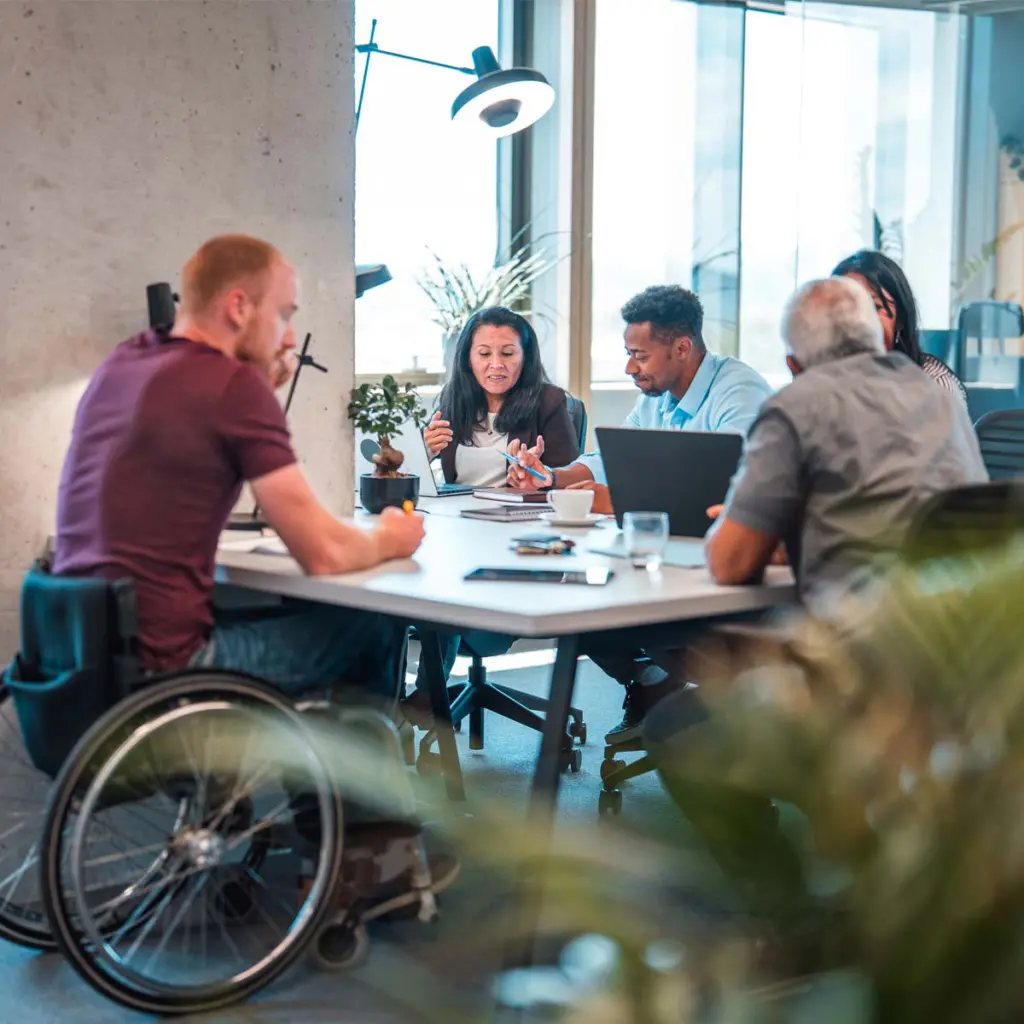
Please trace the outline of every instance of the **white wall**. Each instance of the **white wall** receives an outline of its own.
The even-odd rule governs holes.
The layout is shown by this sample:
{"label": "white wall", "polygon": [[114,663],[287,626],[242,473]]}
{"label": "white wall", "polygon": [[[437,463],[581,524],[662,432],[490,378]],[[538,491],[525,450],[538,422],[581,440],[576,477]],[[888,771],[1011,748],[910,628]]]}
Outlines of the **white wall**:
{"label": "white wall", "polygon": [[316,356],[331,373],[304,373],[291,416],[297,447],[318,494],[339,514],[352,508],[352,452],[345,407],[353,371],[353,0],[213,0],[207,4],[182,0],[4,0],[0,5],[0,556],[0,662],[15,647],[17,594],[21,575],[53,527],[56,488],[75,405],[91,371],[117,342],[146,326],[145,285],[175,278],[183,261],[205,238],[228,230],[257,234],[279,246],[297,265],[304,287],[298,330],[313,332]]}

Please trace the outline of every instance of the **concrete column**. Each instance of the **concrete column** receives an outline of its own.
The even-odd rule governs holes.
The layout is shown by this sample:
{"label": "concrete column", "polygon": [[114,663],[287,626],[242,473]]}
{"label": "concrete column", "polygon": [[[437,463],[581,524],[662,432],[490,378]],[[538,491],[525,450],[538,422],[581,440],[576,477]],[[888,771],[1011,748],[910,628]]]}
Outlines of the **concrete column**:
{"label": "concrete column", "polygon": [[75,406],[91,372],[116,343],[146,326],[145,285],[176,280],[183,261],[205,238],[228,230],[256,234],[274,243],[295,262],[304,283],[298,331],[313,331],[316,358],[331,369],[328,375],[304,371],[291,413],[295,443],[317,493],[339,515],[352,511],[352,434],[345,410],[353,376],[353,0],[214,0],[204,3],[187,0],[8,0],[0,4],[0,451],[0,661],[15,650],[17,589],[21,575],[53,528],[56,489]]}

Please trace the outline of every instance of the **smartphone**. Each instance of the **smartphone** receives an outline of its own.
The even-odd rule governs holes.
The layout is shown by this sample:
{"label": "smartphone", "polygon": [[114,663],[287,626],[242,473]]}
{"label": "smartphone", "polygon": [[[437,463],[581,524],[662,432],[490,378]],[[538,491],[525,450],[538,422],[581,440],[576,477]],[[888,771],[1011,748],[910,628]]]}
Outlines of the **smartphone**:
{"label": "smartphone", "polygon": [[575,548],[575,542],[570,538],[558,535],[535,534],[537,535],[526,535],[513,539],[511,546],[516,553],[522,555],[572,555]]}
{"label": "smartphone", "polygon": [[572,584],[579,584],[593,586],[601,586],[607,584],[614,574],[612,570],[603,566],[592,566],[582,570],[492,568],[479,568],[470,572],[463,578],[467,581],[497,581]]}

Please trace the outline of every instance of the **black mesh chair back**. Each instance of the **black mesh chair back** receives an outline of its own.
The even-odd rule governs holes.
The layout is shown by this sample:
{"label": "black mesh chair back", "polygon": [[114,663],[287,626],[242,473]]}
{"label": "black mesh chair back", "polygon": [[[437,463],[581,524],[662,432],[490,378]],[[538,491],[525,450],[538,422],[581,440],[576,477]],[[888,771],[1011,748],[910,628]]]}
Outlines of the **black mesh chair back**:
{"label": "black mesh chair back", "polygon": [[1007,480],[955,488],[936,495],[922,509],[908,535],[905,551],[908,560],[915,563],[937,558],[950,557],[997,548],[1016,538],[1024,528],[1024,484]]}
{"label": "black mesh chair back", "polygon": [[1024,330],[1024,311],[1018,303],[983,301],[969,303],[962,307],[958,316],[955,358],[952,367],[966,388],[969,412],[974,421],[993,411],[1022,407],[1024,403],[1024,360],[1019,353],[1019,343]]}
{"label": "black mesh chair back", "polygon": [[995,481],[1024,477],[1024,409],[1004,409],[985,414],[975,425],[983,459],[991,480]]}
{"label": "black mesh chair back", "polygon": [[586,407],[583,401],[571,395],[567,395],[567,407],[569,415],[575,429],[579,446],[581,453],[585,450],[588,423]]}

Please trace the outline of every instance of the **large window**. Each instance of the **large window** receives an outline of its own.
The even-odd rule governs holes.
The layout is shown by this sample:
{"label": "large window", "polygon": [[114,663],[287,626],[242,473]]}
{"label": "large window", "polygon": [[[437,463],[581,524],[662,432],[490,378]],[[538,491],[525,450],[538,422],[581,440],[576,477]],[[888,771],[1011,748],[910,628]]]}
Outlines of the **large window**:
{"label": "large window", "polygon": [[[493,139],[468,137],[451,126],[451,101],[472,79],[456,72],[374,54],[371,61],[356,145],[356,262],[386,263],[394,280],[367,293],[356,302],[356,372],[364,375],[411,370],[440,371],[443,365],[442,330],[432,322],[432,307],[417,285],[417,278],[433,265],[433,253],[450,265],[464,265],[476,276],[493,264],[498,243],[497,192],[497,153]],[[378,19],[375,43],[386,49],[459,66],[469,66],[474,47],[498,47],[498,0],[358,0],[356,7],[356,42],[368,41],[373,18]],[[357,54],[355,63],[357,96],[362,79],[364,56]]]}
{"label": "large window", "polygon": [[707,335],[711,345],[728,350],[735,346],[743,11],[663,0],[632,0],[628,3],[597,4],[594,138],[592,379],[597,382],[622,380],[624,361],[620,307],[629,297],[651,284],[678,282],[699,288],[707,303]]}
{"label": "large window", "polygon": [[949,15],[838,4],[794,4],[786,17],[750,11],[746,17],[740,288],[740,356],[769,376],[785,372],[778,327],[783,304],[799,282],[827,274],[838,261],[860,248],[881,248],[903,265],[916,292],[924,328],[946,328],[950,317],[955,202],[958,52],[962,19]]}
{"label": "large window", "polygon": [[699,292],[706,309],[706,340],[714,350],[740,356],[778,382],[785,371],[779,324],[783,304],[800,281],[827,274],[841,258],[861,247],[883,248],[903,264],[917,293],[924,327],[947,327],[956,298],[954,258],[958,72],[965,19],[952,15],[841,4],[797,3],[773,13],[668,0],[632,0],[631,4],[598,3],[595,86],[592,380],[622,381],[621,303],[636,291],[652,283],[678,282]]}

